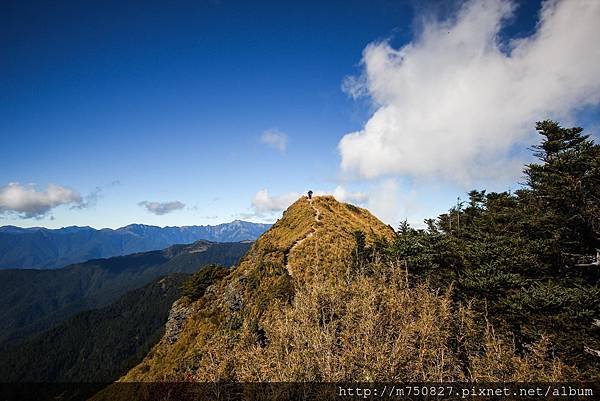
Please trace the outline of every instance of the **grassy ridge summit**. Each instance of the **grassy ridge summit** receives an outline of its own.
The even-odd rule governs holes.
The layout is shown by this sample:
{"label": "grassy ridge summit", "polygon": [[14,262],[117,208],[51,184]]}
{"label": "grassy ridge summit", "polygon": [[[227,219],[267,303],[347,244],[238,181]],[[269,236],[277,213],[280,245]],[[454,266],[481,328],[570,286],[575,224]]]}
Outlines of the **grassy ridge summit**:
{"label": "grassy ridge summit", "polygon": [[243,260],[238,270],[253,269],[256,265],[271,264],[284,267],[287,273],[298,282],[307,280],[314,276],[321,277],[335,277],[344,273],[352,258],[352,254],[355,247],[355,232],[364,231],[367,245],[380,241],[393,238],[394,233],[392,228],[384,224],[365,209],[336,201],[332,196],[314,197],[312,201],[302,197],[287,209],[280,220],[258,240]]}
{"label": "grassy ridge summit", "polygon": [[466,304],[453,304],[451,288],[441,292],[422,284],[411,283],[404,265],[379,257],[384,248],[398,238],[393,230],[364,209],[338,202],[332,196],[297,200],[270,229],[258,239],[237,267],[214,284],[203,289],[199,297],[181,299],[176,303],[184,319],[175,333],[163,338],[139,365],[132,369],[121,381],[276,381],[280,382],[311,381],[432,380],[552,380],[575,376],[576,372],[548,354],[548,342],[542,337],[524,353],[517,354],[508,337],[499,334]]}
{"label": "grassy ridge summit", "polygon": [[[354,238],[356,230],[364,230],[367,244],[373,244],[379,240],[393,238],[393,230],[381,222],[365,209],[337,202],[332,196],[315,197],[311,202],[304,196],[290,206],[276,223],[256,241],[235,270],[219,282],[207,290],[203,297],[189,304],[189,317],[176,342],[162,340],[141,364],[127,375],[126,380],[183,379],[179,372],[186,371],[201,362],[205,353],[217,353],[223,357],[239,346],[235,341],[240,335],[255,339],[260,344],[265,338],[263,319],[284,305],[290,305],[298,288],[303,287],[315,279],[321,282],[333,280],[346,274],[346,268],[351,263],[355,242]],[[217,371],[199,368],[198,372],[204,372],[199,378],[211,380],[225,378]]]}

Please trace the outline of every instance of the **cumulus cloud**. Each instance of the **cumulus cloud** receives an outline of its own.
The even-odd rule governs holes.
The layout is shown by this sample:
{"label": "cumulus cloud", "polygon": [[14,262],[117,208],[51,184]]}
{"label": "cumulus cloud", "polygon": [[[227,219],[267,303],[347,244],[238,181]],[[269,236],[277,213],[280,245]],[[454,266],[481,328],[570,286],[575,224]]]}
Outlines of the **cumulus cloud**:
{"label": "cumulus cloud", "polygon": [[419,193],[415,187],[400,184],[399,180],[392,178],[387,178],[374,183],[371,188],[366,206],[370,211],[384,222],[393,226],[397,226],[401,222],[405,220],[409,222],[413,227],[420,228],[424,227],[423,219],[433,217],[437,214],[429,214],[422,196],[440,197],[439,191],[427,191],[424,193]]}
{"label": "cumulus cloud", "polygon": [[378,217],[383,221],[389,224],[397,224],[401,218],[401,214],[398,206],[401,205],[400,192],[400,188],[396,180],[392,179],[387,179],[380,183],[371,191],[368,204],[368,208]]}
{"label": "cumulus cloud", "polygon": [[569,120],[577,109],[600,103],[600,47],[597,43],[600,33],[600,2],[595,0],[559,1],[546,1],[541,8],[535,32],[529,36],[501,43],[499,33],[515,10],[514,4],[505,0],[473,0],[464,4],[454,17],[446,20],[426,20],[413,41],[398,49],[394,48],[387,42],[372,43],[363,51],[363,75],[345,79],[342,87],[352,97],[368,95],[376,110],[361,130],[345,135],[339,143],[342,170],[348,174],[367,179],[384,176],[439,177],[464,184],[483,178],[496,178],[498,174],[516,177],[522,165],[514,153],[515,148],[537,142],[533,129],[535,121],[547,118]]}
{"label": "cumulus cloud", "polygon": [[144,207],[147,211],[156,215],[164,215],[184,208],[185,204],[179,201],[163,202],[159,202],[143,201],[138,203],[138,205]]}
{"label": "cumulus cloud", "polygon": [[334,196],[338,201],[343,202],[361,204],[368,200],[368,195],[362,192],[353,192],[348,190],[341,186],[337,186],[333,191],[329,192],[325,191],[325,192],[318,191],[317,194],[321,194],[330,195]]}
{"label": "cumulus cloud", "polygon": [[102,197],[102,193],[103,189],[102,187],[96,187],[94,190],[84,197],[83,197],[81,201],[71,206],[71,209],[83,209],[95,206],[100,198]]}
{"label": "cumulus cloud", "polygon": [[[296,192],[289,192],[274,196],[270,194],[267,189],[262,189],[254,195],[251,206],[252,212],[240,214],[238,217],[245,218],[252,218],[271,219],[286,209],[300,197],[304,195]],[[333,195],[339,201],[360,204],[365,204],[368,200],[368,196],[362,192],[356,192],[350,191],[341,186],[337,186],[333,191],[314,189],[314,196]]]}
{"label": "cumulus cloud", "polygon": [[280,152],[280,153],[284,153],[287,148],[288,136],[284,133],[278,130],[274,129],[275,130],[268,130],[262,133],[260,140],[262,143]]}
{"label": "cumulus cloud", "polygon": [[262,189],[256,193],[252,201],[252,206],[258,215],[264,215],[264,214],[280,212],[285,209],[300,197],[300,193],[291,192],[276,196],[271,196],[267,189]]}
{"label": "cumulus cloud", "polygon": [[73,190],[68,188],[53,184],[47,185],[46,189],[42,191],[36,189],[35,185],[22,185],[16,182],[12,182],[0,188],[0,215],[5,214],[13,213],[22,218],[42,218],[51,210],[56,207],[63,205],[69,205],[81,207],[86,203],[80,194]]}
{"label": "cumulus cloud", "polygon": [[107,184],[100,186],[95,187],[95,189],[85,196],[83,197],[82,201],[72,206],[71,205],[71,209],[84,209],[96,206],[97,202],[103,197],[104,189],[109,189],[120,185],[120,180],[114,180]]}

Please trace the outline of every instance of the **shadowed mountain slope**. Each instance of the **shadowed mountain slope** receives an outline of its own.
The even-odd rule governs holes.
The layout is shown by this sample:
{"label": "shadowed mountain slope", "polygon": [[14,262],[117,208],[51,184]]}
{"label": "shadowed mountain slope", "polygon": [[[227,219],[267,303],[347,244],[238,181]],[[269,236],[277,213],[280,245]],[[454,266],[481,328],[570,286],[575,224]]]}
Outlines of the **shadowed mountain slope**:
{"label": "shadowed mountain slope", "polygon": [[18,346],[0,353],[0,376],[6,382],[109,382],[117,378],[140,361],[160,338],[164,331],[164,325],[173,302],[181,295],[181,287],[188,275],[177,273],[156,280],[146,286],[130,291],[108,306],[79,313],[53,328],[30,338]]}
{"label": "shadowed mountain slope", "polygon": [[0,319],[3,324],[0,334],[0,348],[5,345],[54,326],[71,316],[82,311],[101,307],[109,304],[128,291],[144,286],[159,277],[173,273],[194,273],[202,266],[213,263],[229,266],[235,265],[246,252],[251,244],[246,242],[228,243],[214,243],[206,241],[199,241],[191,245],[176,245],[161,251],[154,251],[104,259],[97,259],[55,270],[30,270],[24,269],[0,270]]}

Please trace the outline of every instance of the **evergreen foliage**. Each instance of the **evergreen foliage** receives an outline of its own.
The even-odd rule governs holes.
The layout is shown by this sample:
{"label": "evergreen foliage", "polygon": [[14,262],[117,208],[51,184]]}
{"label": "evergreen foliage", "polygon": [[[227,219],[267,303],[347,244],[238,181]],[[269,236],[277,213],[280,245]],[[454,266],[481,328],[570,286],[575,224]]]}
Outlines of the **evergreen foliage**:
{"label": "evergreen foliage", "polygon": [[176,245],[161,251],[154,251],[104,259],[98,259],[56,270],[0,270],[0,319],[3,325],[0,331],[0,349],[5,349],[33,335],[37,334],[61,323],[68,318],[82,311],[99,308],[110,304],[129,291],[142,287],[160,277],[174,273],[195,273],[200,267],[213,263],[231,266],[237,263],[250,247],[250,243],[213,243],[204,241],[189,245]]}
{"label": "evergreen foliage", "polygon": [[164,331],[164,326],[172,304],[181,294],[181,286],[188,275],[182,274],[174,274],[156,280],[148,285],[125,294],[114,303],[106,307],[79,313],[58,326],[31,338],[14,347],[0,353],[0,376],[4,382],[90,382],[105,383],[116,380],[130,368],[139,362],[159,339]]}
{"label": "evergreen foliage", "polygon": [[398,230],[398,239],[388,252],[402,260],[412,276],[425,280],[435,287],[455,286],[454,297],[457,301],[472,301],[476,309],[513,334],[521,350],[546,334],[562,361],[576,366],[593,378],[600,374],[600,360],[584,352],[584,346],[598,349],[600,342],[600,330],[591,323],[600,316],[600,267],[593,264],[600,241],[600,147],[578,128],[564,128],[552,121],[538,122],[536,127],[542,138],[541,144],[532,148],[539,162],[527,165],[524,171],[527,180],[524,187],[514,192],[492,193],[474,190],[468,193],[468,202],[460,201],[446,213],[433,220],[426,220],[427,230],[415,230],[403,223]]}
{"label": "evergreen foliage", "polygon": [[204,267],[190,277],[183,285],[182,296],[186,298],[188,302],[193,302],[200,298],[205,292],[209,286],[226,276],[230,272],[228,268],[216,264],[212,264]]}

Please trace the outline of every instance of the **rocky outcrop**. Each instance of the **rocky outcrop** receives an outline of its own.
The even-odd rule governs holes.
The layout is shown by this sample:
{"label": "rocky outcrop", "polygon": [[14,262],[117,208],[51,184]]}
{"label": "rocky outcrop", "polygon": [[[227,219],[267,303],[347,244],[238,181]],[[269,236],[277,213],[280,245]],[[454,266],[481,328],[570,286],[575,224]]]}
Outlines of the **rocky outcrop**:
{"label": "rocky outcrop", "polygon": [[170,344],[174,344],[177,340],[189,316],[191,311],[191,307],[185,303],[183,299],[179,299],[173,303],[165,326],[165,330],[164,339]]}

